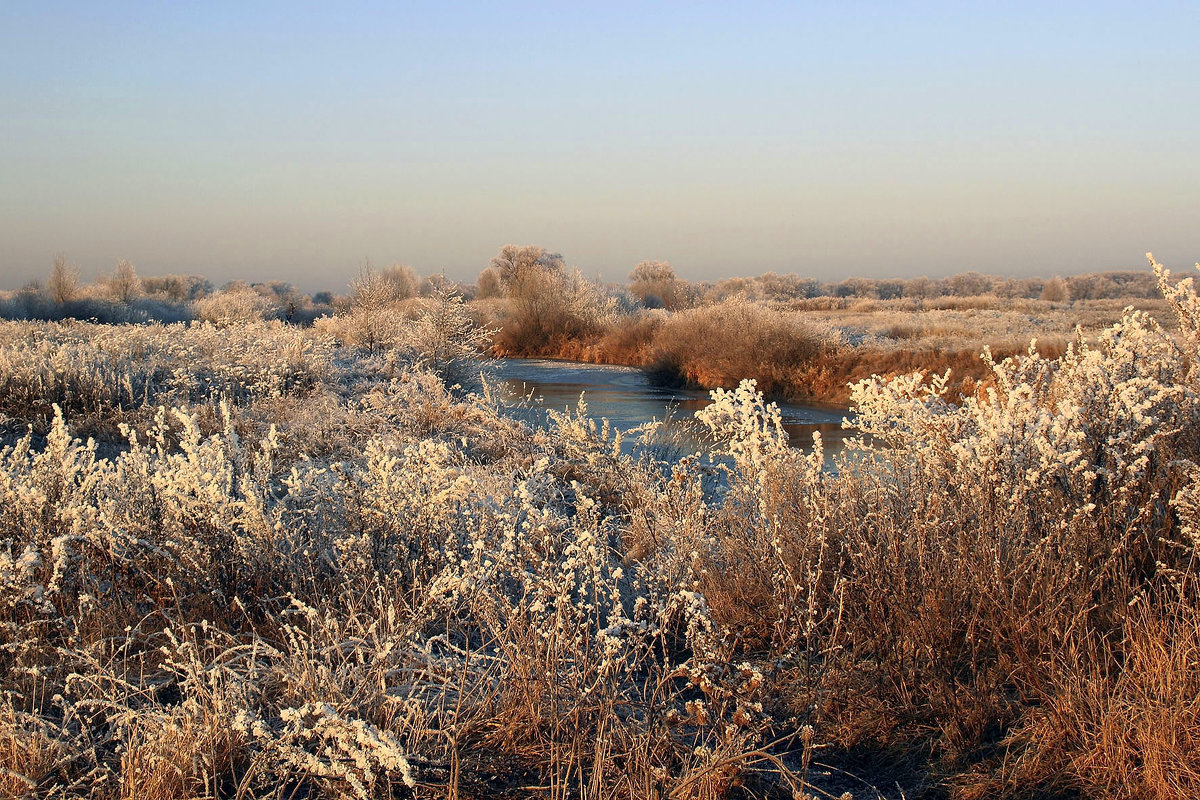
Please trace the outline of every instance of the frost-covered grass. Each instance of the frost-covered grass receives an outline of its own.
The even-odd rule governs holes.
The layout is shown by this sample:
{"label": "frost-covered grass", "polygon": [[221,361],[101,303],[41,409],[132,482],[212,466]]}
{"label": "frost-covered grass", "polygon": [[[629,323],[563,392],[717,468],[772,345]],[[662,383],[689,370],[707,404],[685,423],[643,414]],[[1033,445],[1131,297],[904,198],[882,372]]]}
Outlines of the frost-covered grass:
{"label": "frost-covered grass", "polygon": [[[872,437],[834,474],[788,445],[776,412],[750,382],[716,396],[699,417],[728,455],[720,495],[705,492],[707,465],[692,456],[670,465],[626,454],[603,425],[578,414],[557,414],[540,430],[507,419],[488,393],[456,390],[478,336],[453,301],[416,320],[364,318],[322,332],[273,327],[13,325],[0,329],[0,378],[10,434],[0,464],[0,795],[43,797],[796,797],[824,792],[895,796],[1182,797],[1200,792],[1200,611],[1194,558],[1200,539],[1200,303],[1189,285],[1164,280],[1161,285],[1181,324],[1175,334],[1134,312],[1093,342],[1080,339],[1052,358],[1030,351],[989,365],[993,379],[970,398],[953,398],[941,376],[862,381],[853,391],[859,426]],[[120,425],[121,447],[78,436]]]}
{"label": "frost-covered grass", "polygon": [[271,397],[302,396],[334,378],[334,343],[274,322],[219,329],[210,325],[161,324],[113,326],[76,322],[48,323],[0,321],[0,412],[45,430],[53,416],[55,404],[77,425],[114,423],[138,417],[137,411],[162,405],[185,405],[222,400],[240,404]]}

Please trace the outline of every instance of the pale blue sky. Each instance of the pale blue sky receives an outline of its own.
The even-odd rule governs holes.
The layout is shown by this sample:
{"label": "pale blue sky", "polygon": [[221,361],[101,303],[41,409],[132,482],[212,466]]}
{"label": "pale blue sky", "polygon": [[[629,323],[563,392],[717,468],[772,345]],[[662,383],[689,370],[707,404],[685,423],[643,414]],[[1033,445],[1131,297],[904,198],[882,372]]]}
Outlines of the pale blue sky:
{"label": "pale blue sky", "polygon": [[128,257],[142,274],[201,272],[215,281],[289,279],[307,288],[341,288],[367,258],[471,280],[504,242],[542,244],[590,273],[621,279],[639,259],[667,259],[693,280],[774,270],[830,279],[981,271],[1041,275],[1138,266],[1148,248],[1179,270],[1200,259],[1200,3],[552,3],[505,5],[489,3],[87,3],[4,3],[0,9],[0,289],[44,276],[60,250],[90,278]]}

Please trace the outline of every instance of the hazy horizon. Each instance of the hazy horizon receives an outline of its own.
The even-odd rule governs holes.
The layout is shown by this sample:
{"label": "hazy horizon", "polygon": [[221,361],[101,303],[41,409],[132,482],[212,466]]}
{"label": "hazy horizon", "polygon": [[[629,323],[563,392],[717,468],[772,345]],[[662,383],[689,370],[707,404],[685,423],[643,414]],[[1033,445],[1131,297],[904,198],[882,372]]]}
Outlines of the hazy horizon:
{"label": "hazy horizon", "polygon": [[89,280],[129,258],[141,274],[198,273],[214,281],[286,279],[305,289],[341,289],[367,260],[471,281],[503,243],[540,244],[589,274],[619,281],[643,259],[669,260],[684,279],[701,280],[774,271],[818,278],[942,276],[971,270],[1017,277],[1140,268],[1146,249],[1178,272],[1200,259],[1200,47],[1200,7],[1177,4],[1009,4],[1002,10],[927,3],[795,7],[617,3],[589,10],[540,4],[501,8],[475,3],[358,6],[356,16],[314,5],[92,5],[54,2],[0,13],[0,289],[46,277],[56,252],[64,252]]}

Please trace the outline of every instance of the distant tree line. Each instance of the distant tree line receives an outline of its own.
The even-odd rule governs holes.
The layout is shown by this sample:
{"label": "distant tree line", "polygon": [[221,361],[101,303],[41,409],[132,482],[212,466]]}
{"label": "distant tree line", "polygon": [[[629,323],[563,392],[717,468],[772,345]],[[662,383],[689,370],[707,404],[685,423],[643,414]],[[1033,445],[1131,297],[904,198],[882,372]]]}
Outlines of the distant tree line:
{"label": "distant tree line", "polygon": [[323,291],[307,294],[285,281],[248,282],[236,279],[217,288],[203,276],[169,274],[141,278],[132,262],[123,259],[91,285],[81,282],[81,271],[62,254],[56,255],[45,283],[33,282],[16,291],[0,292],[0,317],[12,319],[87,319],[110,323],[198,321],[226,324],[272,319],[307,326],[317,318],[369,307],[377,308],[449,291],[466,300],[503,302],[507,307],[501,341],[515,350],[527,350],[530,343],[577,338],[597,332],[610,317],[643,309],[672,312],[712,305],[738,298],[754,302],[784,303],[831,298],[835,300],[925,300],[982,296],[1062,302],[1121,298],[1140,299],[1156,297],[1155,277],[1146,271],[1114,271],[1048,278],[1017,278],[994,276],[972,271],[941,278],[918,277],[909,279],[853,277],[834,282],[769,271],[758,276],[694,282],[679,278],[669,261],[643,260],[632,269],[625,284],[605,284],[587,279],[578,269],[569,268],[562,255],[538,246],[509,244],[501,247],[473,284],[453,281],[440,274],[421,277],[413,267],[398,263],[376,271],[368,264],[346,294]]}
{"label": "distant tree line", "polygon": [[734,277],[714,282],[691,283],[677,278],[669,263],[660,261],[643,261],[629,274],[629,292],[645,307],[675,309],[710,304],[739,296],[758,301],[788,301],[827,297],[883,300],[986,296],[1016,299],[1038,299],[1056,302],[1122,298],[1155,298],[1157,291],[1153,275],[1146,271],[1115,271],[1049,278],[1010,278],[986,275],[973,271],[942,278],[919,277],[908,279],[851,277],[838,282],[822,281],[793,274],[765,273],[755,277]]}

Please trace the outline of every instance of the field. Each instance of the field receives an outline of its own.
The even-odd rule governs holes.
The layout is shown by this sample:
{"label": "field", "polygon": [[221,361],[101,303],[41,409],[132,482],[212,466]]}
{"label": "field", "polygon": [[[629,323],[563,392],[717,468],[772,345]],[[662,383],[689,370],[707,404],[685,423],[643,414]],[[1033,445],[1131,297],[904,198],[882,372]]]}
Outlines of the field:
{"label": "field", "polygon": [[[472,301],[399,270],[363,274],[350,298],[313,298],[247,286],[193,292],[185,281],[120,294],[119,270],[102,296],[57,282],[3,299],[0,356],[0,796],[48,798],[731,797],[1179,798],[1200,796],[1200,472],[1200,298],[1157,267],[1159,299],[1075,298],[1061,285],[943,294],[861,285],[864,296],[755,297],[753,287],[704,299],[653,264],[634,276],[627,298],[511,251],[475,287]],[[629,456],[603,422],[565,411],[537,430],[507,418],[486,381],[486,349],[629,361],[718,390],[700,418],[726,460],[660,460],[654,428]],[[831,471],[789,446],[765,394],[838,398],[845,378],[864,440]],[[970,356],[968,382],[939,371]]]}

